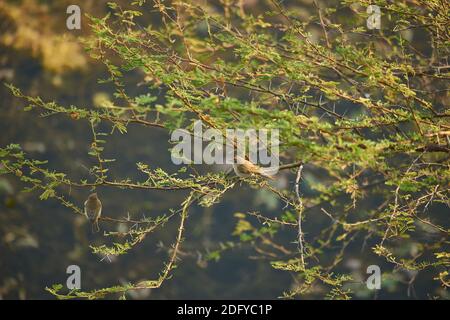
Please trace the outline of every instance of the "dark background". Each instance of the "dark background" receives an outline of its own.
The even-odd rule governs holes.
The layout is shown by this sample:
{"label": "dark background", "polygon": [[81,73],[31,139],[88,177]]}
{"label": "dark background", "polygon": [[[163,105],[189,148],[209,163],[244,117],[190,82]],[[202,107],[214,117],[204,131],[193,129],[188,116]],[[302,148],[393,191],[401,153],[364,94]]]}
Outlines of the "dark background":
{"label": "dark background", "polygon": [[[82,289],[86,290],[146,279],[156,279],[168,256],[166,250],[174,240],[177,229],[176,220],[152,235],[128,254],[109,261],[91,253],[88,244],[102,244],[106,240],[97,234],[91,234],[90,227],[86,221],[55,201],[40,201],[38,192],[26,193],[20,191],[23,187],[14,177],[0,176],[0,299],[49,299],[54,298],[44,290],[46,286],[67,281],[66,267],[72,264],[80,265],[82,272]],[[65,106],[73,104],[81,107],[92,108],[100,99],[111,98],[114,90],[111,86],[96,83],[97,79],[107,77],[104,68],[86,55],[76,38],[90,33],[84,17],[82,31],[69,31],[65,29],[66,8],[70,1],[8,1],[0,0],[0,83],[12,83],[28,94],[41,96],[45,100],[54,100]],[[173,299],[273,299],[280,296],[293,285],[293,278],[286,272],[274,270],[268,260],[261,260],[250,247],[243,246],[224,253],[220,262],[200,260],[208,251],[217,249],[220,242],[237,239],[231,235],[236,222],[233,213],[258,210],[270,216],[283,206],[271,193],[242,186],[228,193],[220,204],[207,209],[195,207],[186,224],[186,240],[182,246],[181,261],[172,278],[157,290],[134,293],[128,298]],[[87,155],[92,138],[88,122],[74,121],[64,116],[40,117],[36,112],[23,113],[24,102],[11,96],[7,88],[0,85],[0,146],[18,142],[32,158],[49,160],[49,167],[59,171],[65,171],[74,179],[85,177],[94,160]],[[167,132],[131,126],[125,136],[117,132],[107,140],[105,155],[117,159],[113,166],[112,174],[119,178],[138,178],[135,162],[142,162],[171,171],[178,169],[171,165]],[[148,192],[99,188],[97,191],[103,203],[103,214],[112,217],[162,215],[181,202],[185,194],[181,192]],[[438,282],[429,282],[430,277],[418,277],[412,290],[408,285],[411,274],[398,270],[394,277],[383,279],[383,290],[377,293],[368,291],[363,283],[354,283],[355,298],[430,298],[429,292],[439,290]],[[349,247],[340,271],[353,273],[356,279],[366,279],[365,268],[378,259],[369,249],[363,250],[363,237]],[[329,220],[318,212],[310,215],[305,225],[306,238],[316,236]],[[78,1],[83,12],[102,17],[107,12],[106,1]],[[68,198],[81,207],[90,190],[67,190]],[[295,230],[284,230],[282,236],[287,244],[294,248]],[[296,1],[306,16],[315,9],[310,1]],[[292,188],[295,177],[285,172],[281,179],[287,188]],[[257,1],[246,1],[248,10],[261,11]],[[143,89],[129,84],[126,89],[131,96]],[[134,73],[127,76],[131,84],[142,75]],[[320,287],[306,298],[317,298],[322,292]],[[117,225],[103,223],[102,228],[110,230]],[[413,34],[414,41],[421,42],[419,36]],[[308,179],[320,179],[312,174]],[[307,192],[307,182],[301,187]],[[440,206],[430,210],[445,210]]]}

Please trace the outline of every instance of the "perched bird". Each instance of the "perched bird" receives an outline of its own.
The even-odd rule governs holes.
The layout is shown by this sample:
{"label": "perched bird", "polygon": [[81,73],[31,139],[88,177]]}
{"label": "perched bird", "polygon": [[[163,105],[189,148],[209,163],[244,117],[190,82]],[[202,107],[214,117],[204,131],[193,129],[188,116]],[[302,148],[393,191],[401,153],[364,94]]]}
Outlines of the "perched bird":
{"label": "perched bird", "polygon": [[241,177],[247,177],[253,174],[256,175],[262,176],[266,178],[273,179],[273,175],[277,172],[277,168],[264,168],[257,165],[241,157],[237,157],[235,163],[233,163],[233,168],[236,174]]}
{"label": "perched bird", "polygon": [[91,221],[92,225],[92,232],[97,232],[101,229],[99,229],[98,221],[101,215],[102,208],[102,204],[98,197],[97,198],[97,193],[92,193],[85,202],[84,205],[84,212],[87,218]]}

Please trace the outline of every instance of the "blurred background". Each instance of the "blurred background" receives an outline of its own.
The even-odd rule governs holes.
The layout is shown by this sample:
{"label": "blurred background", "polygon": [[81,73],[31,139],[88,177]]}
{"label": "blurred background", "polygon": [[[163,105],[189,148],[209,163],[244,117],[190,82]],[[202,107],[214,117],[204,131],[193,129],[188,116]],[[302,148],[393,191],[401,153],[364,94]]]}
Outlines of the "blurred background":
{"label": "blurred background", "polygon": [[[87,19],[83,17],[81,30],[68,31],[66,27],[66,9],[73,1],[54,1],[32,0],[12,1],[0,0],[0,143],[2,147],[10,143],[19,143],[31,158],[49,160],[48,167],[69,173],[75,179],[86,176],[87,170],[94,163],[88,155],[91,139],[89,123],[73,121],[60,116],[41,118],[34,112],[23,113],[24,102],[13,97],[2,83],[13,83],[27,94],[66,105],[93,108],[112,97],[113,86],[97,83],[97,79],[108,77],[104,66],[89,58],[77,38],[90,34]],[[20,191],[23,186],[14,177],[0,176],[0,299],[53,299],[44,287],[59,283],[66,284],[66,267],[75,264],[81,266],[83,290],[156,278],[167,259],[167,248],[171,245],[178,227],[175,220],[152,235],[128,254],[109,260],[91,253],[90,244],[102,244],[106,240],[97,234],[91,234],[89,223],[55,201],[40,201],[37,192],[25,193]],[[242,186],[231,191],[220,204],[207,209],[194,207],[186,226],[186,240],[182,245],[181,261],[172,278],[164,283],[161,289],[133,292],[128,297],[134,299],[274,299],[293,286],[293,278],[286,272],[274,270],[267,259],[260,258],[251,247],[242,246],[225,251],[218,261],[204,259],[207,253],[220,248],[220,244],[237,240],[232,234],[236,223],[235,212],[260,211],[270,216],[283,206],[271,193]],[[178,169],[171,165],[167,132],[131,126],[127,135],[116,133],[109,138],[105,153],[105,158],[116,158],[112,173],[119,178],[138,178],[135,164],[140,161],[171,171]],[[177,206],[186,194],[182,192],[148,192],[99,188],[98,192],[103,204],[103,215],[122,218],[128,214],[135,217],[160,215]],[[438,282],[431,282],[418,277],[412,291],[408,284],[413,275],[400,270],[383,281],[383,290],[377,293],[368,291],[362,283],[354,283],[355,298],[430,298],[433,293],[441,294]],[[341,267],[341,271],[353,274],[355,279],[365,280],[367,266],[380,259],[374,255],[361,238],[349,247]],[[84,13],[100,17],[108,13],[107,0],[85,0],[78,3]],[[322,214],[311,213],[305,225],[306,238],[318,234],[321,227],[330,221]],[[90,190],[67,190],[73,201],[81,207]],[[306,17],[316,9],[310,0],[292,1]],[[256,12],[265,10],[256,0],[245,0],[246,9]],[[287,172],[280,179],[287,189],[293,187],[294,176]],[[288,244],[295,238],[295,230],[285,230],[282,236]],[[302,188],[308,193],[307,180],[320,179],[320,175],[309,174]],[[322,293],[319,287],[306,298],[317,298]],[[132,95],[142,89],[131,85],[126,90]],[[320,25],[310,30],[313,35],[321,36]],[[412,40],[420,44],[420,35],[410,34]],[[141,75],[130,74],[130,84]],[[103,228],[116,228],[106,223]],[[414,250],[406,245],[404,250]]]}

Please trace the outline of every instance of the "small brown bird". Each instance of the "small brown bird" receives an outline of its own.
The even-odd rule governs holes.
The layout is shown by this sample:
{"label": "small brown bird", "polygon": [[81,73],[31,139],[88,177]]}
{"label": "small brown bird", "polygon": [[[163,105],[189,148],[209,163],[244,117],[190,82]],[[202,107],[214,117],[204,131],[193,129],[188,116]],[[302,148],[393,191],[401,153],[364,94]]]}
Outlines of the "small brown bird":
{"label": "small brown bird", "polygon": [[274,168],[264,168],[257,165],[241,157],[236,157],[237,162],[233,164],[233,168],[236,174],[241,177],[247,177],[251,175],[252,174],[262,176],[266,178],[273,179],[273,175],[278,171]]}
{"label": "small brown bird", "polygon": [[98,197],[97,198],[97,193],[92,193],[85,202],[84,205],[84,212],[86,216],[90,221],[92,224],[92,233],[97,232],[101,229],[99,229],[98,221],[101,215],[102,208],[102,204]]}

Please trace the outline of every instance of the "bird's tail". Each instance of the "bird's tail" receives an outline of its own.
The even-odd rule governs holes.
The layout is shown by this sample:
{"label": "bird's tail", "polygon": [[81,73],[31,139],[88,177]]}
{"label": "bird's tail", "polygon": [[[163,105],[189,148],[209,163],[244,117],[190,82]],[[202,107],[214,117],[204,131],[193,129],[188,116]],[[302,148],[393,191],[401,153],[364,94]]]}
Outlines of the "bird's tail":
{"label": "bird's tail", "polygon": [[100,231],[99,224],[98,225],[98,220],[93,220],[91,226],[92,233],[95,233]]}
{"label": "bird's tail", "polygon": [[278,171],[278,167],[261,167],[259,171],[260,175],[270,179],[273,180],[274,180],[274,177]]}

